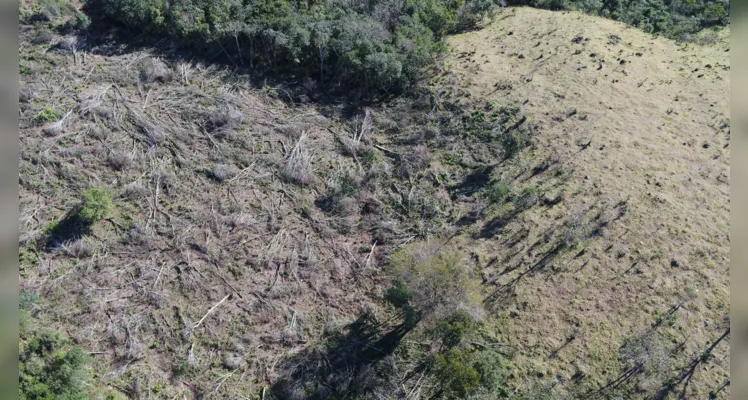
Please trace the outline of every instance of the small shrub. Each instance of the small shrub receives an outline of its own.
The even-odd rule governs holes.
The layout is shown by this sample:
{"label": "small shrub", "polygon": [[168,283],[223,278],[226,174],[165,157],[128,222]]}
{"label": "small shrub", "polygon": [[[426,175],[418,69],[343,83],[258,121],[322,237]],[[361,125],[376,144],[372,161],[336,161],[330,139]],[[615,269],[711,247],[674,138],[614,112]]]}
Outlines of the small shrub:
{"label": "small shrub", "polygon": [[46,29],[38,29],[37,31],[31,40],[31,43],[39,45],[44,44],[49,45],[54,38],[54,34],[50,30]]}
{"label": "small shrub", "polygon": [[506,132],[499,137],[499,141],[503,151],[504,159],[512,159],[523,149],[530,145],[531,141],[529,133],[523,129],[515,129],[509,132]]}
{"label": "small shrub", "polygon": [[43,127],[42,131],[46,136],[50,136],[51,137],[56,136],[62,133],[63,127],[62,120],[59,121],[51,123],[48,124]]}
{"label": "small shrub", "polygon": [[357,201],[352,197],[358,192],[361,178],[347,170],[345,173],[337,173],[328,178],[326,185],[326,191],[324,196],[317,201],[317,205],[326,212],[336,214],[347,215],[351,215],[358,211],[359,206]]}
{"label": "small shrub", "polygon": [[49,106],[45,106],[33,119],[36,123],[40,124],[45,123],[56,121],[62,118],[62,114],[58,111],[54,109]]}
{"label": "small shrub", "polygon": [[404,175],[411,176],[424,169],[430,165],[432,158],[432,156],[427,146],[423,145],[417,145],[407,154],[401,168]]}
{"label": "small shrub", "polygon": [[34,291],[27,289],[21,289],[19,292],[19,309],[24,310],[29,310],[35,305],[39,302],[40,298]]}
{"label": "small shrub", "polygon": [[486,188],[485,197],[492,203],[500,203],[504,201],[511,193],[511,189],[509,185],[503,182],[499,181],[493,183]]}
{"label": "small shrub", "polygon": [[86,30],[90,27],[91,23],[91,19],[85,14],[81,12],[76,12],[76,22],[77,28],[82,30]]}
{"label": "small shrub", "polygon": [[530,385],[530,387],[520,392],[516,399],[519,400],[556,400],[560,397],[555,388],[555,380],[550,382],[536,382]]}
{"label": "small shrub", "polygon": [[619,352],[620,360],[624,368],[637,370],[648,376],[661,377],[667,372],[671,361],[670,353],[665,346],[663,341],[656,337],[655,331],[650,331],[625,340],[621,346]]}
{"label": "small shrub", "polygon": [[81,221],[88,224],[92,224],[108,216],[114,207],[111,192],[104,188],[93,188],[83,191],[83,202],[79,209],[77,214]]}

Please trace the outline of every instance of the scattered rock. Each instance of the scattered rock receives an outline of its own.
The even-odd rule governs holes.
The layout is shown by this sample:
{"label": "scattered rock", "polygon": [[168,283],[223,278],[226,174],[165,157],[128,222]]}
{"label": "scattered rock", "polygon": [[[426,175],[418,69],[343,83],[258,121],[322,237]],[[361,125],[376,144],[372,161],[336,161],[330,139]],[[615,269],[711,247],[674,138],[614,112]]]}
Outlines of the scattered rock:
{"label": "scattered rock", "polygon": [[579,35],[577,36],[571,40],[571,42],[577,44],[581,43],[584,39],[585,38],[581,35]]}

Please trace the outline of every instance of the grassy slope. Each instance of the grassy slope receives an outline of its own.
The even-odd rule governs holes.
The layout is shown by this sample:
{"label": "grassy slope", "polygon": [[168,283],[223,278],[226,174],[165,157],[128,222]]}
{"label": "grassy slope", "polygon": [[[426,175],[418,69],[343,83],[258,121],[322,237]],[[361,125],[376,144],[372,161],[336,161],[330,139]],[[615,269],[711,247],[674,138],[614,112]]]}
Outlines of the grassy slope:
{"label": "grassy slope", "polygon": [[[323,330],[351,320],[364,306],[380,307],[380,292],[386,281],[378,270],[389,251],[418,234],[418,221],[405,221],[387,206],[402,195],[364,178],[356,200],[373,197],[385,203],[380,214],[358,211],[344,215],[326,215],[314,203],[326,190],[326,181],[342,171],[357,171],[355,159],[342,157],[331,131],[344,134],[354,124],[323,116],[316,108],[283,104],[283,92],[253,89],[244,78],[219,68],[166,58],[174,77],[167,83],[142,84],[138,74],[154,53],[85,45],[76,55],[47,46],[62,39],[54,34],[47,43],[31,44],[39,28],[21,26],[21,88],[29,92],[30,100],[21,104],[20,219],[22,261],[21,286],[38,292],[44,298],[34,311],[36,324],[61,329],[96,355],[97,382],[125,393],[151,391],[171,398],[197,390],[227,397],[255,393],[275,376],[281,358],[316,343]],[[494,26],[452,38],[453,53],[437,86],[468,90],[474,103],[519,104],[539,131],[533,150],[493,172],[516,187],[539,186],[543,203],[502,223],[502,207],[487,207],[472,224],[460,225],[453,242],[475,261],[487,284],[489,319],[504,340],[517,348],[515,384],[540,375],[568,381],[579,369],[590,375],[583,385],[598,387],[621,372],[615,355],[622,339],[650,326],[656,315],[685,300],[673,325],[659,328],[676,343],[687,339],[678,364],[697,355],[723,332],[722,318],[728,314],[729,138],[719,122],[728,118],[729,56],[723,46],[683,48],[611,21],[576,14],[514,8],[503,11]],[[116,192],[117,212],[78,244],[72,237],[62,250],[46,249],[46,230],[76,204],[81,189],[102,185]],[[277,173],[301,131],[309,132],[316,181],[306,189],[282,182]],[[729,369],[728,348],[723,343],[707,366],[700,366],[687,390],[696,399],[720,384]],[[244,113],[245,123],[224,134],[207,134],[197,125],[231,106]],[[59,131],[31,121],[46,105],[68,116]],[[476,206],[468,196],[457,196],[450,206],[449,226]],[[445,149],[434,145],[431,171],[446,170],[458,180],[467,172],[440,163]],[[408,194],[449,204],[445,188],[423,193],[426,182]],[[219,164],[235,166],[233,178],[219,183],[209,173]],[[411,148],[378,131],[375,139],[404,153]],[[556,242],[579,235],[574,251],[552,252]],[[192,328],[217,302],[233,292],[198,328]],[[578,33],[591,40],[581,45],[570,42]],[[619,45],[608,44],[610,33],[622,37]],[[380,243],[368,259],[373,235]],[[470,154],[459,142],[454,149]],[[115,169],[122,157],[131,161]]]}
{"label": "grassy slope", "polygon": [[[694,358],[722,334],[727,325],[720,322],[729,315],[729,129],[722,126],[723,120],[729,122],[729,32],[723,32],[719,43],[710,47],[680,46],[670,40],[656,38],[616,22],[577,13],[558,13],[526,8],[504,9],[494,26],[452,38],[453,55],[448,62],[450,83],[469,91],[475,101],[521,102],[523,111],[540,126],[536,150],[526,161],[529,169],[546,160],[549,170],[558,169],[569,174],[552,194],[564,196],[558,205],[532,209],[493,239],[465,243],[491,259],[508,257],[509,262],[483,272],[504,285],[546,254],[531,245],[570,216],[603,214],[602,220],[612,221],[580,246],[585,252],[577,257],[557,257],[540,275],[522,279],[516,287],[516,300],[500,313],[514,316],[502,327],[506,340],[521,346],[518,363],[528,371],[568,379],[578,370],[585,371],[601,384],[618,373],[615,356],[623,338],[650,326],[660,314],[684,300],[673,326],[661,328],[673,342],[686,342],[682,353]],[[723,343],[717,350],[714,364],[699,369],[687,392],[689,398],[705,398],[707,392],[721,383],[729,372],[729,346]],[[524,229],[525,239],[510,249],[500,243]],[[506,265],[519,267],[517,271],[501,276]],[[627,210],[619,220],[620,202],[626,200]],[[549,171],[527,181],[549,179]],[[571,41],[580,34],[585,39],[577,45]],[[502,90],[494,84],[511,85],[511,89]],[[615,45],[610,35],[621,37]]]}

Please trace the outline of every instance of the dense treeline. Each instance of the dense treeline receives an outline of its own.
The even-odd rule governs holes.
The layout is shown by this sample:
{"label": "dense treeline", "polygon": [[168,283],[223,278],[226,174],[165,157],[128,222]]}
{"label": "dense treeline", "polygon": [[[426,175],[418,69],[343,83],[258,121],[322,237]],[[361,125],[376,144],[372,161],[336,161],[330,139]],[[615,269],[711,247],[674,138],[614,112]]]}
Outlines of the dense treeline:
{"label": "dense treeline", "polygon": [[624,22],[650,33],[662,34],[671,38],[681,40],[687,40],[690,35],[703,29],[718,26],[726,26],[729,22],[730,5],[729,0],[509,0],[509,5],[525,5],[554,10],[582,10]]}
{"label": "dense treeline", "polygon": [[525,5],[556,10],[567,9],[582,10],[625,22],[648,32],[662,34],[685,41],[689,35],[705,28],[729,24],[729,0],[417,0],[151,0],[92,0],[91,4],[99,7],[107,17],[124,25],[132,31],[177,39],[193,48],[224,54],[235,64],[304,80],[310,90],[362,88],[367,92],[401,92],[417,79],[422,71],[445,47],[443,39],[445,35],[475,27],[494,13],[499,5]]}
{"label": "dense treeline", "polygon": [[134,31],[180,39],[195,46],[223,52],[235,63],[254,68],[261,67],[272,72],[289,74],[301,78],[312,77],[307,83],[320,89],[361,87],[369,91],[397,92],[407,88],[418,76],[423,67],[445,48],[442,39],[446,34],[472,28],[494,12],[497,5],[492,0],[220,0],[94,0],[108,17],[125,25]]}

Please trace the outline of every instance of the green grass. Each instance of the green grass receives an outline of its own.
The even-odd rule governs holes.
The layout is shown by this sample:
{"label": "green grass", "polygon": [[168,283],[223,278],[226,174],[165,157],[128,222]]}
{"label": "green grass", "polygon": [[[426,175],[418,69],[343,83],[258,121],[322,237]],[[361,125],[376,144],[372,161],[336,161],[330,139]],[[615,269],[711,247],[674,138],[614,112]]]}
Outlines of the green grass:
{"label": "green grass", "polygon": [[37,123],[41,124],[56,121],[62,118],[62,114],[60,112],[49,106],[45,106],[42,110],[34,116],[33,120]]}

